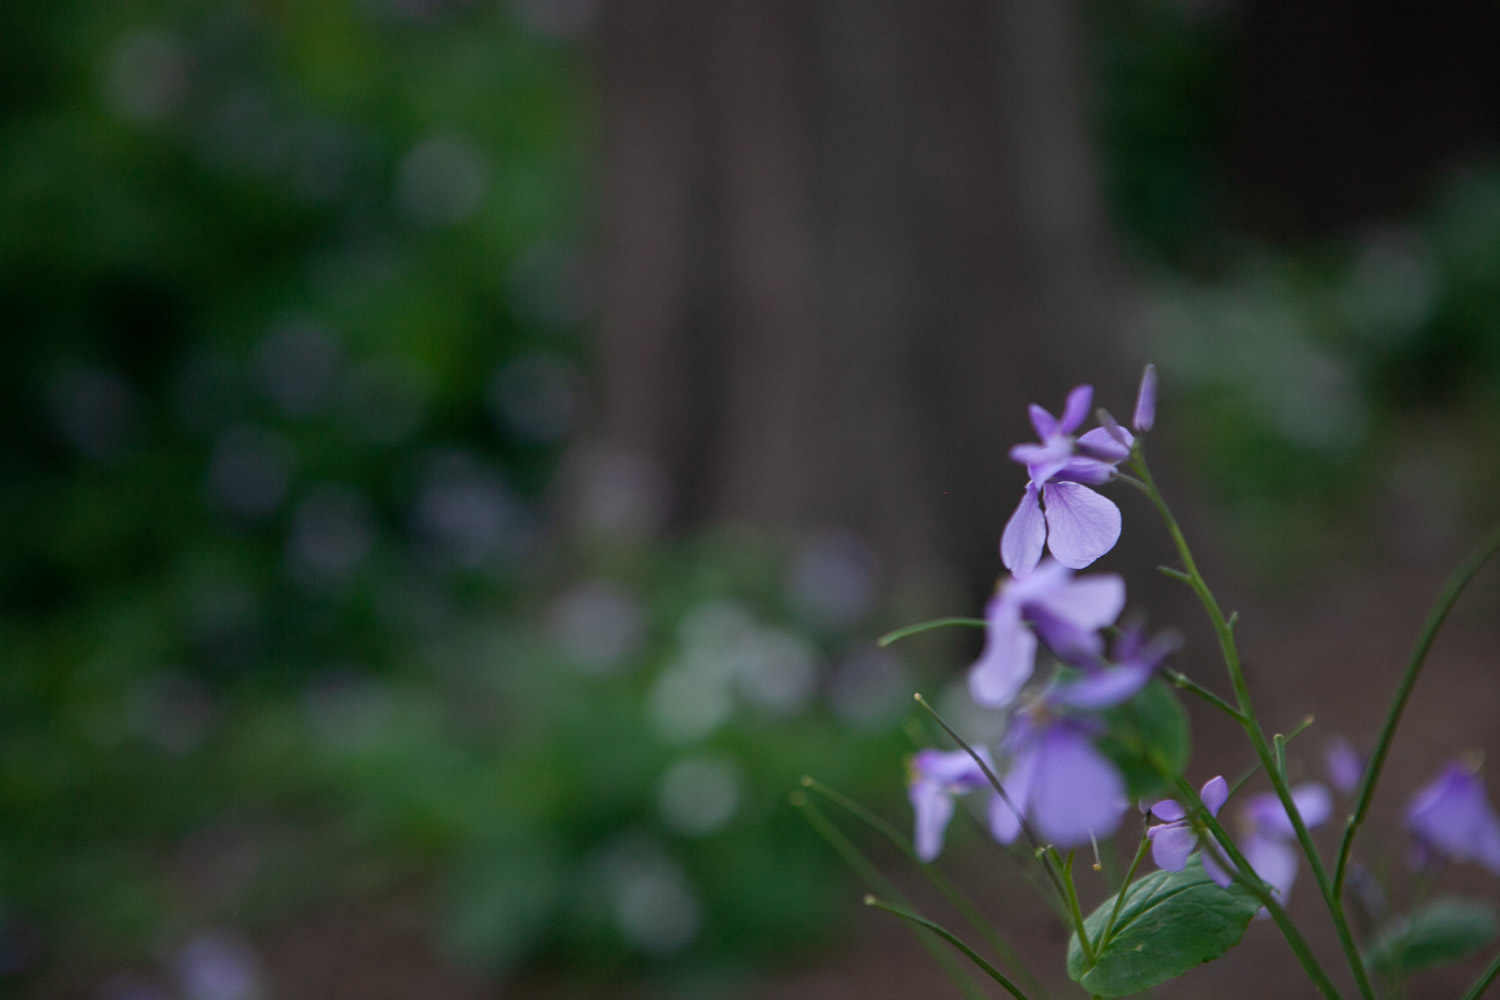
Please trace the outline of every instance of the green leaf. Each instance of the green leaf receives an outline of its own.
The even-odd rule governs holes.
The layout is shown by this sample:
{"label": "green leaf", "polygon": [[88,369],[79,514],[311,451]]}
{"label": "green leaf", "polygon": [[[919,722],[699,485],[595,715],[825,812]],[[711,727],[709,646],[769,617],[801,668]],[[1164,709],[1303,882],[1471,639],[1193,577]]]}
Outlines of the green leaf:
{"label": "green leaf", "polygon": [[1379,975],[1389,980],[1400,980],[1419,970],[1458,961],[1482,949],[1496,935],[1497,927],[1494,910],[1489,904],[1449,897],[1437,900],[1405,917],[1399,917],[1384,926],[1366,952],[1365,963]]}
{"label": "green leaf", "polygon": [[[1096,963],[1087,968],[1076,933],[1070,941],[1066,966],[1070,976],[1092,994],[1112,997],[1133,994],[1180,975],[1219,956],[1239,942],[1249,922],[1261,905],[1251,892],[1237,884],[1221,889],[1204,871],[1196,853],[1181,872],[1155,871],[1131,884],[1109,940],[1101,950],[1096,943]],[[1091,941],[1098,941],[1116,901],[1112,896],[1084,921]]]}
{"label": "green leaf", "polygon": [[1185,771],[1190,758],[1191,748],[1188,716],[1175,692],[1166,682],[1157,679],[1129,702],[1106,713],[1107,732],[1098,742],[1099,750],[1120,768],[1126,782],[1128,795],[1133,799],[1161,797],[1169,792],[1160,770],[1180,774]]}

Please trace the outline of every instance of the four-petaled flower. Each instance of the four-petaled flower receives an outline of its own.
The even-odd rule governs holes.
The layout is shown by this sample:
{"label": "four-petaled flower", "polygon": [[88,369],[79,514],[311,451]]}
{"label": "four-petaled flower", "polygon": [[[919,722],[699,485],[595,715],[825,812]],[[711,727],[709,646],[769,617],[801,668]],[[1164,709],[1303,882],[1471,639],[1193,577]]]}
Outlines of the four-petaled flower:
{"label": "four-petaled flower", "polygon": [[[1299,852],[1292,844],[1296,836],[1295,829],[1278,796],[1273,793],[1264,793],[1251,798],[1246,804],[1242,814],[1242,824],[1248,832],[1239,845],[1244,857],[1259,878],[1271,886],[1273,893],[1279,901],[1284,902],[1296,878]],[[1293,802],[1306,827],[1312,828],[1326,821],[1332,810],[1331,797],[1324,785],[1308,783],[1291,790]],[[1264,908],[1259,915],[1265,916]]]}
{"label": "four-petaled flower", "polygon": [[1073,434],[1087,417],[1093,389],[1085,384],[1069,392],[1062,418],[1054,418],[1048,411],[1033,403],[1028,413],[1042,443],[1015,445],[1009,457],[1027,466],[1030,479],[1019,505],[1003,530],[1000,549],[1003,563],[1017,579],[1034,571],[1046,546],[1057,561],[1070,568],[1083,569],[1111,550],[1121,534],[1121,516],[1116,504],[1087,487],[1109,481],[1117,464],[1130,456],[1129,432],[1117,429],[1126,439],[1123,444],[1104,428],[1097,428],[1075,439]]}
{"label": "four-petaled flower", "polygon": [[1473,860],[1494,874],[1500,875],[1500,819],[1488,800],[1476,769],[1456,761],[1447,764],[1437,778],[1416,793],[1407,809],[1406,822],[1423,854],[1434,854],[1459,863]]}
{"label": "four-petaled flower", "polygon": [[[989,784],[983,770],[968,752],[961,750],[946,753],[928,748],[911,757],[908,795],[915,814],[915,852],[923,863],[932,862],[941,852],[945,832],[954,812],[955,798]],[[975,751],[989,764],[989,754],[981,747]]]}
{"label": "four-petaled flower", "polygon": [[[1162,822],[1148,828],[1147,833],[1151,846],[1153,860],[1160,869],[1179,871],[1185,867],[1189,857],[1198,844],[1198,834],[1191,825],[1187,812],[1181,804],[1172,799],[1163,799],[1149,807],[1149,813]],[[1222,776],[1215,776],[1201,787],[1200,798],[1211,816],[1216,816],[1228,797],[1228,784]],[[1228,886],[1230,877],[1213,858],[1212,853],[1205,851],[1203,857],[1203,868],[1220,886]]]}
{"label": "four-petaled flower", "polygon": [[1049,560],[1024,579],[1012,579],[1003,583],[986,608],[987,631],[985,645],[979,659],[972,665],[968,677],[971,696],[981,706],[1000,709],[1011,704],[1033,672],[1039,637],[1064,660],[1091,654],[1096,656],[1103,649],[1098,630],[1114,622],[1123,608],[1125,597],[1124,583],[1118,576],[1107,574],[1075,579],[1068,568]]}

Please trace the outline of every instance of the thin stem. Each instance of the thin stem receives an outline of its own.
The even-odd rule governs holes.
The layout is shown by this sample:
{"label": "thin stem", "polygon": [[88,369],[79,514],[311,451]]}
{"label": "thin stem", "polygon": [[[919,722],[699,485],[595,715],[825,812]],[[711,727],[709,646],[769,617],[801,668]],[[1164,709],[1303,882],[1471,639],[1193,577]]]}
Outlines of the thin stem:
{"label": "thin stem", "polygon": [[954,626],[987,627],[987,622],[983,619],[967,617],[946,617],[913,624],[896,629],[881,636],[877,641],[878,646],[885,647],[895,642],[913,635],[938,628]]}
{"label": "thin stem", "polygon": [[983,916],[976,905],[933,864],[921,862],[911,841],[891,824],[856,801],[810,776],[805,776],[801,783],[804,787],[840,807],[884,837],[917,866],[976,932],[980,934],[1006,965],[1016,970],[1034,992],[1045,993],[1040,983],[1000,934]]}
{"label": "thin stem", "polygon": [[941,937],[964,954],[999,984],[1017,1000],[1027,1000],[1026,995],[1012,982],[949,930],[915,913],[868,894],[864,899],[865,905],[887,911],[904,920],[925,928]]}
{"label": "thin stem", "polygon": [[979,767],[1004,804],[1014,814],[1025,837],[1042,864],[1060,899],[1066,901],[1067,893],[1056,871],[1047,856],[1046,849],[1031,827],[1022,811],[1016,805],[986,760],[944,720],[921,694],[917,693],[914,698],[961,749],[965,751]]}
{"label": "thin stem", "polygon": [[1500,974],[1500,955],[1498,955],[1464,996],[1461,1000],[1478,1000]]}
{"label": "thin stem", "polygon": [[1070,850],[1066,860],[1062,865],[1063,883],[1066,890],[1070,915],[1087,967],[1092,968],[1096,962],[1095,953],[1087,932],[1080,906],[1072,873],[1073,864],[1076,852]]}
{"label": "thin stem", "polygon": [[1396,729],[1432,644],[1456,601],[1484,564],[1500,550],[1500,525],[1496,525],[1447,580],[1429,611],[1381,728],[1375,747],[1359,788],[1356,807],[1348,822],[1340,845],[1333,885],[1334,894],[1341,896],[1354,837],[1366,817]]}
{"label": "thin stem", "polygon": [[[843,860],[873,888],[903,903],[907,902],[902,894],[856,846],[800,790],[792,793],[791,802]],[[966,970],[953,960],[952,956],[928,937],[919,933],[914,928],[913,933],[937,963],[962,991],[973,1000],[985,1000],[984,993]]]}
{"label": "thin stem", "polygon": [[1243,724],[1244,718],[1239,711],[1220,696],[1176,670],[1164,669],[1161,672],[1165,678],[1178,688],[1193,694],[1221,710],[1237,722]]}
{"label": "thin stem", "polygon": [[1150,839],[1143,835],[1123,883],[1116,897],[1116,901],[1101,933],[1098,948],[1101,953],[1108,945],[1125,899],[1126,894],[1132,883],[1136,871],[1146,853]]}
{"label": "thin stem", "polygon": [[[1243,786],[1261,770],[1261,765],[1258,761],[1230,785],[1226,801],[1233,798]],[[1315,721],[1313,715],[1307,715],[1285,738],[1285,743],[1289,744],[1302,733],[1312,726]]]}
{"label": "thin stem", "polygon": [[1343,1000],[1298,929],[1275,898],[1266,888],[1229,835],[1204,805],[1197,790],[1181,776],[1175,778],[1181,800],[1193,813],[1198,822],[1211,834],[1232,866],[1237,869],[1236,880],[1254,894],[1266,909],[1316,988],[1329,1000]]}
{"label": "thin stem", "polygon": [[1276,768],[1271,748],[1258,722],[1239,655],[1232,627],[1197,566],[1185,537],[1150,474],[1141,451],[1137,448],[1132,466],[1143,484],[1145,493],[1162,516],[1189,578],[1189,584],[1199,598],[1213,625],[1233,688],[1242,726],[1286,813],[1315,878],[1337,932],[1342,948],[1363,1000],[1374,1000],[1374,991],[1348,926],[1340,898],[1333,892],[1333,884],[1294,800],[1284,775]]}

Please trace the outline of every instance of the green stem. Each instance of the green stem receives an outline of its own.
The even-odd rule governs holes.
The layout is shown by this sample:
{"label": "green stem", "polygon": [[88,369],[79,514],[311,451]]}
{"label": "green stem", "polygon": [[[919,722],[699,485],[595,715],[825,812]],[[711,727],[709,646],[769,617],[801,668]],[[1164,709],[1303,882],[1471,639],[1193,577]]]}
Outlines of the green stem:
{"label": "green stem", "polygon": [[1027,1000],[1026,995],[1012,982],[949,930],[913,912],[880,899],[872,895],[867,895],[864,900],[866,905],[887,911],[904,920],[922,927],[938,935],[960,951],[998,983],[1017,1000]]}
{"label": "green stem", "polygon": [[1046,849],[1029,824],[1023,811],[1018,808],[986,760],[944,720],[921,694],[917,693],[914,698],[961,749],[965,751],[981,770],[1006,807],[1015,815],[1021,830],[1048,876],[1060,900],[1066,902],[1067,891],[1047,855]]}
{"label": "green stem", "polygon": [[1085,926],[1072,873],[1075,851],[1070,850],[1066,860],[1061,866],[1063,874],[1063,883],[1066,890],[1070,917],[1085,960],[1086,966],[1091,969],[1096,963],[1096,957]]}
{"label": "green stem", "polygon": [[938,628],[954,626],[987,627],[987,622],[982,619],[967,617],[947,617],[913,624],[896,629],[881,636],[877,641],[878,646],[885,647],[895,642],[913,635]]}
{"label": "green stem", "polygon": [[1478,1000],[1500,974],[1500,955],[1499,954],[1464,996],[1462,1000]]}
{"label": "green stem", "polygon": [[[909,906],[903,895],[855,845],[800,790],[792,793],[791,802],[843,860],[873,888]],[[974,1000],[985,1000],[984,992],[963,967],[927,936],[913,930],[920,943],[966,996]]]}
{"label": "green stem", "polygon": [[1396,729],[1432,644],[1457,599],[1485,563],[1500,550],[1500,525],[1496,525],[1447,580],[1430,610],[1409,659],[1380,731],[1375,747],[1359,788],[1356,808],[1347,823],[1340,847],[1333,884],[1333,893],[1341,897],[1354,836],[1366,817]]}
{"label": "green stem", "polygon": [[1115,903],[1104,927],[1101,932],[1098,947],[1100,953],[1107,947],[1125,900],[1126,894],[1132,883],[1136,871],[1146,853],[1150,839],[1143,835],[1123,883],[1116,897]]}
{"label": "green stem", "polygon": [[1163,518],[1189,578],[1189,584],[1199,598],[1213,625],[1234,691],[1242,726],[1290,821],[1329,911],[1347,961],[1363,1000],[1374,1000],[1374,992],[1343,911],[1341,900],[1333,891],[1333,884],[1293,798],[1285,776],[1276,768],[1272,750],[1258,722],[1239,655],[1233,629],[1197,566],[1185,537],[1150,474],[1141,451],[1138,447],[1132,466],[1140,479],[1141,487]]}
{"label": "green stem", "polygon": [[1228,834],[1202,802],[1198,792],[1180,775],[1175,779],[1181,800],[1213,837],[1232,866],[1237,869],[1236,880],[1256,896],[1266,909],[1316,988],[1329,1000],[1343,1000],[1297,928],[1280,904],[1267,889]]}
{"label": "green stem", "polygon": [[1164,668],[1161,672],[1164,677],[1176,687],[1193,694],[1221,710],[1237,722],[1243,724],[1243,717],[1240,712],[1223,698],[1177,671]]}
{"label": "green stem", "polygon": [[976,932],[981,935],[1007,966],[1011,967],[1026,981],[1029,988],[1038,994],[1046,992],[1034,975],[994,927],[983,916],[976,905],[934,865],[920,861],[911,841],[891,824],[856,801],[808,775],[801,782],[804,787],[838,806],[884,837],[917,866]]}

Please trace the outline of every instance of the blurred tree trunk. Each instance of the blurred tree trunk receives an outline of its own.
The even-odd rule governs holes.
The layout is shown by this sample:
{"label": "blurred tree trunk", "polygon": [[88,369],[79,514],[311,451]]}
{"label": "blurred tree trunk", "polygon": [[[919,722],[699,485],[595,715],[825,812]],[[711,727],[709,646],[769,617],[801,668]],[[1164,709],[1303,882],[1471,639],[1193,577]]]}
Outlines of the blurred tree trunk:
{"label": "blurred tree trunk", "polygon": [[601,433],[610,446],[654,460],[673,481],[677,525],[729,518],[792,531],[831,521],[858,529],[896,573],[991,581],[1000,567],[994,542],[1020,493],[1022,472],[1005,457],[1010,443],[1032,437],[1023,412],[1029,400],[1057,409],[1071,382],[1092,377],[1118,409],[1128,408],[1128,379],[1111,363],[1117,348],[1109,251],[1083,121],[1083,93],[1073,8],[1055,0],[619,0],[607,6],[601,37],[606,146]]}

